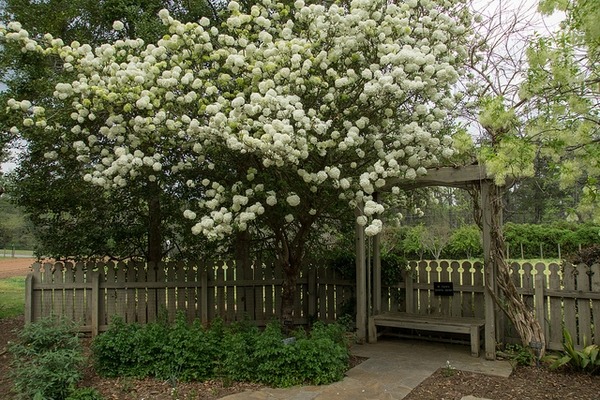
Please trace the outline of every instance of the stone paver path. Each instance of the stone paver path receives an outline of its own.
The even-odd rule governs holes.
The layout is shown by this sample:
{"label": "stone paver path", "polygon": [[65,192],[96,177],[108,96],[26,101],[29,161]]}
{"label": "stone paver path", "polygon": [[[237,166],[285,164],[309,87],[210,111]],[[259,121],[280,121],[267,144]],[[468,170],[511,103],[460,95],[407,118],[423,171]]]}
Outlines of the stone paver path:
{"label": "stone paver path", "polygon": [[323,400],[333,399],[354,400],[398,400],[403,398],[414,388],[438,369],[446,366],[449,360],[451,366],[457,369],[474,372],[508,377],[513,369],[507,361],[488,361],[481,358],[470,357],[470,348],[466,346],[445,344],[411,340],[385,339],[373,344],[357,345],[353,347],[353,354],[369,359],[347,372],[347,376],[341,381],[330,385],[297,387],[282,389],[265,388],[258,391],[240,393],[224,397],[228,400]]}

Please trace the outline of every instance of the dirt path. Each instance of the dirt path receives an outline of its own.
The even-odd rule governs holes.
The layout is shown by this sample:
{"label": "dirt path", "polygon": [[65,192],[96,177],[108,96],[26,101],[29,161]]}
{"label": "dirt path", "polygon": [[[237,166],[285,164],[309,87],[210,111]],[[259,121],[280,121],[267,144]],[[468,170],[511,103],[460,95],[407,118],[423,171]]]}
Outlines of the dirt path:
{"label": "dirt path", "polygon": [[35,262],[35,258],[0,258],[0,279],[8,278],[16,276],[26,276],[30,271],[31,265]]}

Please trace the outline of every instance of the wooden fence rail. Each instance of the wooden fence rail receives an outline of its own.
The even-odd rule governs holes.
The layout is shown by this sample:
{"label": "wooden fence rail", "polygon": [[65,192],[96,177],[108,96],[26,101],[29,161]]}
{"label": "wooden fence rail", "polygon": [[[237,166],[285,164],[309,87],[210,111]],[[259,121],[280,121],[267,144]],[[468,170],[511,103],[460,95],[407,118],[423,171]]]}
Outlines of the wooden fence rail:
{"label": "wooden fence rail", "polygon": [[[79,322],[83,330],[95,334],[106,329],[116,316],[128,322],[145,323],[155,321],[163,316],[172,322],[177,313],[183,313],[189,321],[198,319],[206,323],[217,317],[229,322],[248,319],[261,326],[278,317],[280,308],[283,270],[272,263],[256,262],[245,271],[231,262],[205,263],[160,263],[154,269],[138,263],[35,263],[26,281],[25,315],[27,323],[49,315],[64,316]],[[546,346],[550,349],[562,349],[563,329],[568,329],[577,347],[593,343],[600,344],[600,265],[543,264],[513,263],[510,268],[513,280],[524,299],[534,310],[546,333]],[[400,282],[383,282],[381,311],[407,311],[406,290],[413,292],[414,304],[407,305],[415,313],[483,318],[485,282],[482,263],[465,261],[420,261],[411,263]],[[312,320],[333,321],[343,313],[352,313],[355,302],[355,282],[345,278],[334,269],[306,265],[298,282],[294,316],[296,324],[305,324]],[[453,282],[453,296],[435,296],[433,282]],[[507,321],[504,333],[505,342],[519,341],[514,329]],[[410,280],[405,274],[410,271]]]}

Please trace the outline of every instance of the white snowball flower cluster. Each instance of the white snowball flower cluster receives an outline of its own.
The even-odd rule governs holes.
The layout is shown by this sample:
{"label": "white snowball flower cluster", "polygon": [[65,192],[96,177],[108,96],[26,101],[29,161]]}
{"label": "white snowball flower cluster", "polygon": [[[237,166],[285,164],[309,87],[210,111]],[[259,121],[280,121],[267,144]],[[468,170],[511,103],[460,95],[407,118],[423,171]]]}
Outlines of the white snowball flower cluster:
{"label": "white snowball flower cluster", "polygon": [[381,220],[377,219],[373,219],[370,225],[365,228],[365,234],[368,236],[374,236],[378,234],[382,231],[382,227],[383,225]]}
{"label": "white snowball flower cluster", "polygon": [[[37,42],[16,22],[0,28],[0,39],[22,45],[23,50],[59,56],[66,71],[73,71],[78,78],[57,84],[54,95],[71,116],[70,126],[48,119],[43,110],[24,100],[9,100],[8,107],[24,114],[22,125],[13,129],[44,129],[61,131],[80,161],[90,169],[84,179],[107,188],[124,186],[146,181],[183,186],[197,190],[194,210],[185,210],[184,217],[198,221],[193,232],[215,239],[228,235],[235,229],[246,229],[268,210],[279,214],[287,224],[309,223],[327,211],[326,205],[345,203],[351,207],[358,201],[365,201],[365,219],[358,220],[369,236],[380,232],[383,207],[372,200],[372,195],[394,177],[413,179],[455,152],[450,138],[441,134],[453,105],[451,86],[457,81],[464,56],[468,18],[460,0],[416,0],[395,4],[384,1],[352,0],[348,6],[309,4],[297,0],[292,7],[272,0],[261,0],[244,13],[235,1],[229,2],[223,24],[214,27],[205,17],[198,23],[180,23],[163,10],[158,14],[171,32],[156,43],[146,44],[138,39],[117,40],[97,47],[76,43],[67,45],[49,35]],[[114,30],[125,29],[121,21],[114,21]],[[203,176],[197,182],[189,176]]]}

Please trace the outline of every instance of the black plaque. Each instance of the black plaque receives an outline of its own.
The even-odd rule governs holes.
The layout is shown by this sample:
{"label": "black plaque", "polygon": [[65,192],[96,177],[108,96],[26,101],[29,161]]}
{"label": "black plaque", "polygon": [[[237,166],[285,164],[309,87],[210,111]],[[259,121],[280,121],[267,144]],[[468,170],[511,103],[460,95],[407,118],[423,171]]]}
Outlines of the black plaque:
{"label": "black plaque", "polygon": [[443,296],[453,296],[454,292],[453,287],[453,282],[435,282],[433,283],[434,287],[434,295]]}

